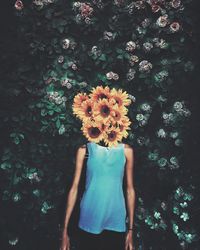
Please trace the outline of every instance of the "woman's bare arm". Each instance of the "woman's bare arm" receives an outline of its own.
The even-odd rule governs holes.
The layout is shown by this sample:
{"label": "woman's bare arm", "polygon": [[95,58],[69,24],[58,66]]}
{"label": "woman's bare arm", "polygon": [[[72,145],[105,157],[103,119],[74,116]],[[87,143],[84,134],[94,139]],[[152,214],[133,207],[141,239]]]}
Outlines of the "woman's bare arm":
{"label": "woman's bare arm", "polygon": [[127,187],[126,192],[127,190],[127,205],[128,209],[129,227],[127,228],[133,228],[134,219],[135,201],[135,194],[134,183],[134,179],[133,175],[134,175],[133,171],[134,163],[134,152],[132,147],[127,144],[124,145],[126,145],[125,149],[126,163],[126,171]]}
{"label": "woman's bare arm", "polygon": [[78,191],[78,187],[80,179],[83,166],[84,159],[86,151],[86,146],[84,145],[80,147],[79,147],[76,153],[76,162],[74,176],[71,188],[70,189],[67,199],[67,201],[65,217],[63,228],[63,233],[67,233],[68,224],[77,198]]}

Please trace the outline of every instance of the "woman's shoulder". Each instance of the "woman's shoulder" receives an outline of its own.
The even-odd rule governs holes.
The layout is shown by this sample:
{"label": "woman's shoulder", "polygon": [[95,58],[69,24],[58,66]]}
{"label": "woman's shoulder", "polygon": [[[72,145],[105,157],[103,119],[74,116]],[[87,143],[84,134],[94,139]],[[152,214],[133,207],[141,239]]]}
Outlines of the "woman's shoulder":
{"label": "woman's shoulder", "polygon": [[78,145],[77,149],[82,151],[83,149],[83,151],[86,150],[87,144],[88,143],[86,143]]}
{"label": "woman's shoulder", "polygon": [[85,149],[86,148],[86,144],[82,144],[78,146],[78,149]]}
{"label": "woman's shoulder", "polygon": [[125,149],[129,149],[133,150],[134,149],[132,145],[125,143],[124,142],[124,147]]}

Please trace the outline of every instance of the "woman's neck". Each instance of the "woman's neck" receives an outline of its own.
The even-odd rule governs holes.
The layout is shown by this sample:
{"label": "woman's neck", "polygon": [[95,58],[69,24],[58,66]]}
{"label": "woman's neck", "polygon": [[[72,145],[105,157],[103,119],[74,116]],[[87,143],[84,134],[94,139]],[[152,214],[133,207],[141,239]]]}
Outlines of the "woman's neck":
{"label": "woman's neck", "polygon": [[101,141],[96,144],[99,144],[100,146],[107,147],[103,141]]}

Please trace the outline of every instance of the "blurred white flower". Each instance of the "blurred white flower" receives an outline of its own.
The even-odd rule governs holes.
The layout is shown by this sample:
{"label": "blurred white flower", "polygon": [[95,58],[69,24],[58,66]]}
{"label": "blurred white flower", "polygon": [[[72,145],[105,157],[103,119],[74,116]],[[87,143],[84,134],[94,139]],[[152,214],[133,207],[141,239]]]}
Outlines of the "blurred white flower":
{"label": "blurred white flower", "polygon": [[165,130],[161,128],[161,130],[160,128],[157,132],[157,136],[161,138],[166,138],[167,134]]}

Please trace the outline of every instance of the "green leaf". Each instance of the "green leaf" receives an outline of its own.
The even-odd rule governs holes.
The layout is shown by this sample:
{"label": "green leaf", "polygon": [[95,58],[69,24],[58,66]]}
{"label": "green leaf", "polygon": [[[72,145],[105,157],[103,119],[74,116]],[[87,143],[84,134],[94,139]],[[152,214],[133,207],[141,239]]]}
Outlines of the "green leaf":
{"label": "green leaf", "polygon": [[63,26],[59,26],[57,27],[60,33],[63,33],[64,29],[64,27]]}
{"label": "green leaf", "polygon": [[102,61],[106,61],[106,55],[105,54],[101,54],[101,55],[98,59]]}
{"label": "green leaf", "polygon": [[117,58],[119,59],[123,59],[123,55],[118,55]]}
{"label": "green leaf", "polygon": [[123,49],[117,48],[116,47],[116,51],[118,54],[122,54],[124,52]]}
{"label": "green leaf", "polygon": [[60,119],[57,119],[56,123],[56,127],[59,129],[61,124],[60,121]]}
{"label": "green leaf", "polygon": [[42,109],[41,112],[41,116],[46,116],[47,112],[45,109]]}

